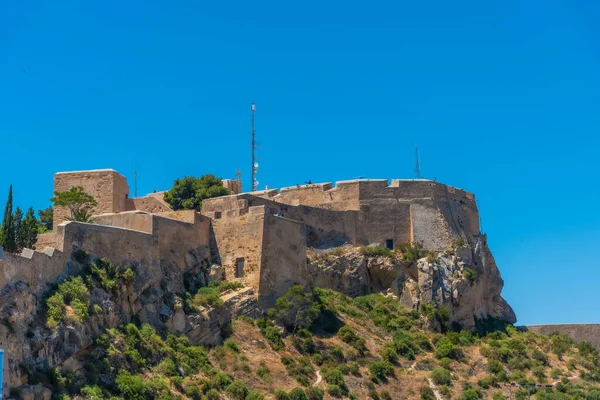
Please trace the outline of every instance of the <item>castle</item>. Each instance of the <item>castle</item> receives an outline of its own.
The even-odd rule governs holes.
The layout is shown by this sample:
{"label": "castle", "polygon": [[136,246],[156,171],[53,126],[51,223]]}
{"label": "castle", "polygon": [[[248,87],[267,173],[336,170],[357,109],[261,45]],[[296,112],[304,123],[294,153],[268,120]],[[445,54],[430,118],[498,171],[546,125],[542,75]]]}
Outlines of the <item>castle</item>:
{"label": "castle", "polygon": [[[177,317],[162,300],[152,298],[152,286],[171,285],[164,292],[179,293],[185,290],[181,279],[172,279],[169,275],[181,277],[209,269],[215,279],[239,281],[249,288],[262,308],[269,307],[293,285],[312,285],[320,272],[307,261],[307,250],[322,251],[346,244],[357,246],[379,245],[393,248],[400,243],[411,243],[429,250],[444,251],[454,249],[456,241],[462,238],[477,254],[482,270],[490,270],[491,281],[465,297],[473,304],[462,311],[462,318],[473,321],[473,316],[499,315],[514,320],[514,313],[500,296],[502,283],[479,228],[479,219],[474,194],[430,180],[378,180],[366,179],[297,186],[241,194],[241,182],[228,180],[222,182],[233,194],[203,201],[201,214],[193,210],[173,211],[163,199],[163,193],[154,193],[138,198],[130,198],[127,180],[113,169],[55,173],[54,190],[60,192],[79,185],[97,200],[93,223],[66,221],[67,210],[56,206],[54,213],[54,232],[39,235],[36,250],[26,249],[19,255],[0,251],[0,294],[12,299],[15,290],[24,290],[30,300],[0,307],[0,313],[15,318],[24,328],[50,286],[78,272],[72,259],[79,249],[96,258],[104,257],[116,264],[141,266],[142,279],[138,292],[146,299],[132,298],[127,301],[129,319],[134,313],[143,321],[150,321],[162,312],[173,321],[175,331],[182,332],[186,324],[184,316]],[[0,324],[0,348],[5,348],[9,361],[5,365],[5,375],[18,384],[21,374],[13,358],[26,357],[23,338],[15,342],[9,329]],[[430,292],[443,293],[448,302],[452,293],[436,286]],[[366,287],[357,295],[377,291],[372,287]],[[104,320],[111,326],[119,321]]]}
{"label": "castle", "polygon": [[134,260],[142,262],[185,264],[185,257],[194,254],[210,263],[222,265],[226,280],[237,279],[254,288],[261,303],[270,304],[293,284],[307,284],[306,250],[310,247],[321,248],[338,246],[347,243],[358,246],[377,244],[391,248],[400,243],[418,244],[429,250],[450,250],[459,236],[472,241],[480,235],[478,213],[473,193],[428,180],[391,180],[356,180],[298,186],[240,194],[239,182],[226,180],[222,182],[235,194],[204,200],[201,213],[190,211],[173,211],[162,198],[162,193],[153,193],[141,198],[130,198],[127,179],[115,171],[101,170],[56,173],[54,179],[54,191],[63,191],[75,186],[81,186],[97,200],[95,223],[66,222],[67,210],[57,207],[54,213],[54,233],[40,235],[36,251],[26,249],[21,256],[5,254],[0,261],[0,288],[11,282],[25,279],[40,288],[56,279],[73,250],[84,249],[93,255],[124,263]]}

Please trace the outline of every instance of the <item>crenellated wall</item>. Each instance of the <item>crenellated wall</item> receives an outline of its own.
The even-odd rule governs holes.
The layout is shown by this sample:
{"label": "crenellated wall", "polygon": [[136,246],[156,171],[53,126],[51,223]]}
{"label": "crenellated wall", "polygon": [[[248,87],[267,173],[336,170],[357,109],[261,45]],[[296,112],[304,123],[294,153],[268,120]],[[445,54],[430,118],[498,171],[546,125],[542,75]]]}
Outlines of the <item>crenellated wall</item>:
{"label": "crenellated wall", "polygon": [[425,249],[437,250],[450,249],[461,235],[468,240],[479,236],[479,218],[474,196],[462,190],[427,180],[393,180],[390,186],[387,180],[356,180],[338,182],[334,188],[331,183],[315,184],[284,188],[278,193],[276,189],[204,200],[202,213],[213,219],[234,217],[245,214],[250,206],[263,205],[274,214],[280,213],[287,218],[306,224],[309,246],[317,246],[328,242],[333,243],[346,241],[356,245],[383,244],[391,240],[394,245],[401,243],[421,243]]}
{"label": "crenellated wall", "polygon": [[190,263],[189,257],[199,257],[208,260],[210,256],[209,242],[210,234],[210,220],[198,213],[185,211],[180,214],[181,218],[193,219],[193,223],[137,211],[99,216],[95,224],[75,222],[65,222],[58,226],[56,234],[56,248],[45,248],[42,252],[25,249],[21,255],[17,255],[0,251],[0,289],[9,284],[21,281],[26,283],[37,292],[46,290],[48,284],[53,284],[60,276],[69,274],[67,262],[74,250],[82,249],[94,256],[107,258],[116,263],[158,263],[176,266],[183,268]]}

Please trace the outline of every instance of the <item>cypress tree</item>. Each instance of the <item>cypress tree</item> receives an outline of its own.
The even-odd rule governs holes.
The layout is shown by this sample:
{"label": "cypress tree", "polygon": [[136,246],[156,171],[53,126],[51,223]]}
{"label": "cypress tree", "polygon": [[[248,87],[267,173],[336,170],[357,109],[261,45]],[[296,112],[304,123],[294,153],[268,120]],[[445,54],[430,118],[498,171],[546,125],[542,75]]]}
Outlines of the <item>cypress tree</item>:
{"label": "cypress tree", "polygon": [[34,246],[37,241],[38,227],[39,223],[35,216],[34,208],[30,207],[27,212],[21,224],[22,232],[21,238],[22,242],[22,248],[36,249]]}
{"label": "cypress tree", "polygon": [[20,253],[23,248],[23,237],[24,233],[22,223],[23,217],[23,213],[21,209],[17,206],[13,214],[12,219],[13,226],[14,230],[15,244],[16,242],[15,252]]}
{"label": "cypress tree", "polygon": [[12,185],[10,185],[7,203],[6,204],[3,221],[2,225],[0,229],[0,245],[2,245],[7,252],[15,252],[16,250],[15,230],[14,229],[12,209]]}

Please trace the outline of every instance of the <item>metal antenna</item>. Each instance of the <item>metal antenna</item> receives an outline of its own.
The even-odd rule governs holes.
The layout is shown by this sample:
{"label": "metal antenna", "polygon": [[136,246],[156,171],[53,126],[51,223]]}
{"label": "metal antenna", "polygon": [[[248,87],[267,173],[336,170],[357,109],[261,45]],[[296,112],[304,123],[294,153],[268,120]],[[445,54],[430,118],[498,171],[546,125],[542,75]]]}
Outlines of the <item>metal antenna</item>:
{"label": "metal antenna", "polygon": [[415,167],[416,179],[420,179],[421,177],[421,171],[420,167],[419,158],[418,147],[415,146],[416,157],[415,162]]}
{"label": "metal antenna", "polygon": [[134,175],[134,198],[137,198],[138,196],[138,184],[137,180],[138,176],[137,163],[135,164]]}
{"label": "metal antenna", "polygon": [[255,133],[254,124],[256,107],[253,101],[251,106],[252,116],[251,128],[252,140],[252,158],[251,179],[252,191],[256,191],[258,187],[258,182],[255,176],[258,171],[258,160],[255,156],[255,150],[257,146],[255,139]]}

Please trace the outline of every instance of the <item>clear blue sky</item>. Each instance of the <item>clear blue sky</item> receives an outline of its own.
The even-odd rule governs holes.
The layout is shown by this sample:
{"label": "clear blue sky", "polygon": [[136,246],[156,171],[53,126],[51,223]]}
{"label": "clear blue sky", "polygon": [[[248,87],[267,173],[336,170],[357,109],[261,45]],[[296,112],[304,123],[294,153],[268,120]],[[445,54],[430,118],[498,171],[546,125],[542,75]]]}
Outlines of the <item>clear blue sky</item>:
{"label": "clear blue sky", "polygon": [[599,153],[600,145],[600,3],[596,1],[487,1],[289,2],[275,1],[211,2],[189,1],[40,1],[2,0],[0,4],[0,202],[3,207],[9,183],[14,183],[15,202],[24,208],[32,204],[36,209],[50,205],[53,172],[113,167],[133,181],[134,164],[139,168],[139,194],[169,188],[176,177],[209,173],[232,178],[239,167],[248,188],[250,101],[256,101],[260,187],[367,177],[378,178],[413,178],[414,144],[419,145],[423,175],[474,192],[481,203],[483,225],[505,281],[504,295],[517,313],[520,324],[541,323],[600,322],[600,307],[596,287],[600,281]]}

